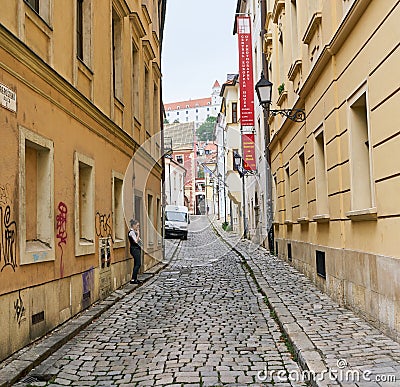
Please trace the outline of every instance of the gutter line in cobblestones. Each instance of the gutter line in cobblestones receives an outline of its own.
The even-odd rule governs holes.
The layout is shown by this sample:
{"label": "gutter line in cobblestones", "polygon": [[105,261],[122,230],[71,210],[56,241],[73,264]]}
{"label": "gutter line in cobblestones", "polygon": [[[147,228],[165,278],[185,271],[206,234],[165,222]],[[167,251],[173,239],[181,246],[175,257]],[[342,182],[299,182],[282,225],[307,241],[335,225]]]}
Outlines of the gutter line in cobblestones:
{"label": "gutter line in cobblestones", "polygon": [[[292,354],[293,358],[303,370],[311,370],[316,373],[320,373],[326,370],[327,366],[319,352],[310,339],[295,320],[294,316],[290,312],[283,303],[280,302],[278,297],[273,289],[269,287],[267,281],[261,276],[260,269],[257,267],[256,271],[261,279],[259,281],[255,272],[244,255],[224,238],[214,223],[210,219],[210,222],[215,232],[220,238],[225,243],[241,258],[243,267],[248,271],[258,290],[264,297],[265,302],[271,311],[271,317],[276,321],[279,326],[288,351]],[[315,387],[326,386],[327,383],[310,380],[309,383]]]}

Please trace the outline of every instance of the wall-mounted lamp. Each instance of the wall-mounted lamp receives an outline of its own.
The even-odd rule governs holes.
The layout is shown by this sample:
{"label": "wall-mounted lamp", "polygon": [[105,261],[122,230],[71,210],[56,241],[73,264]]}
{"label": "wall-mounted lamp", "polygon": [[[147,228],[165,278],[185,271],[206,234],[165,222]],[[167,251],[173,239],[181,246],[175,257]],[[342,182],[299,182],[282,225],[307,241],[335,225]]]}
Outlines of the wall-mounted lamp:
{"label": "wall-mounted lamp", "polygon": [[304,109],[283,109],[279,110],[269,109],[271,103],[272,89],[273,84],[268,80],[264,76],[262,72],[260,79],[255,86],[255,89],[260,103],[264,108],[268,108],[269,113],[273,116],[275,116],[279,114],[286,117],[295,122],[301,122],[305,121],[306,117]]}

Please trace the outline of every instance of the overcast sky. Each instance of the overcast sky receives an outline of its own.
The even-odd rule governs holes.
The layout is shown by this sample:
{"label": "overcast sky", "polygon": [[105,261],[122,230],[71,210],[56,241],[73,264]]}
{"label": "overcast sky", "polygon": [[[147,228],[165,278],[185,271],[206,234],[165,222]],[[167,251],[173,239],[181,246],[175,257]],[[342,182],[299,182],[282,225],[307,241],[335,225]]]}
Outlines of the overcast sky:
{"label": "overcast sky", "polygon": [[167,0],[167,7],[162,54],[163,94],[163,103],[175,102],[192,99],[209,97],[215,80],[219,81],[221,85],[226,79],[227,73],[238,73],[237,35],[233,35],[234,17],[236,9],[237,0]]}

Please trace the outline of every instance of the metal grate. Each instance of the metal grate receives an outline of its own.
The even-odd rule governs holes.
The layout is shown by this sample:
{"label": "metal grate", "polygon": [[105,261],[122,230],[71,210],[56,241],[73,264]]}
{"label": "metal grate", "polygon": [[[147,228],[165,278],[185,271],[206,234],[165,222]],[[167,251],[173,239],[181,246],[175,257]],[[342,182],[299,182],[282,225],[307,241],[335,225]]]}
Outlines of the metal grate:
{"label": "metal grate", "polygon": [[33,315],[32,316],[32,325],[36,324],[42,321],[44,321],[44,311],[42,311]]}
{"label": "metal grate", "polygon": [[287,246],[288,261],[291,262],[292,262],[292,248],[291,243],[288,243]]}
{"label": "metal grate", "polygon": [[20,383],[27,384],[36,383],[40,382],[39,380],[31,376],[28,376],[26,377],[20,381]]}
{"label": "metal grate", "polygon": [[326,279],[326,275],[325,258],[325,252],[316,250],[316,259],[317,275],[325,279]]}

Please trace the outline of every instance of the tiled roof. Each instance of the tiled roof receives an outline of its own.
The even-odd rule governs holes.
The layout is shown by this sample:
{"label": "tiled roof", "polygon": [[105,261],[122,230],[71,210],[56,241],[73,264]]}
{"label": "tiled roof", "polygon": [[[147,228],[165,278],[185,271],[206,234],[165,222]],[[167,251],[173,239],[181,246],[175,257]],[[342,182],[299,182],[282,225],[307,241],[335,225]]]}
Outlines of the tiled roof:
{"label": "tiled roof", "polygon": [[182,101],[164,104],[165,111],[172,110],[184,109],[191,108],[199,107],[210,106],[212,102],[211,97],[208,98],[196,99],[186,101]]}
{"label": "tiled roof", "polygon": [[218,81],[219,80],[216,80],[213,86],[213,88],[217,88],[221,86],[220,85]]}
{"label": "tiled roof", "polygon": [[194,142],[195,124],[194,122],[190,122],[186,123],[182,123],[164,124],[164,138],[172,138],[172,149],[175,150],[181,148],[188,148],[193,149]]}

